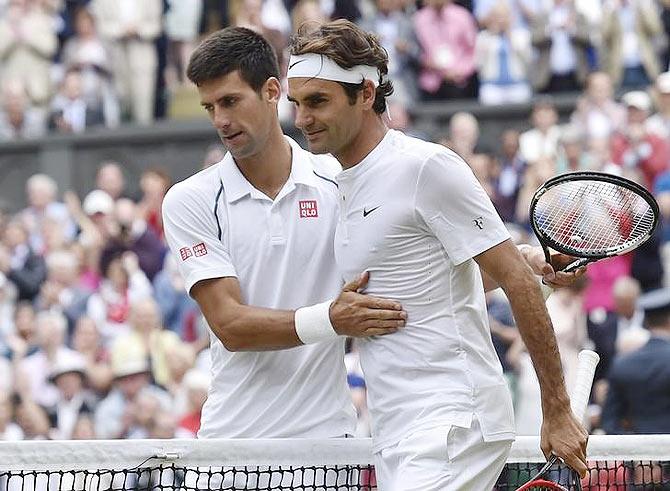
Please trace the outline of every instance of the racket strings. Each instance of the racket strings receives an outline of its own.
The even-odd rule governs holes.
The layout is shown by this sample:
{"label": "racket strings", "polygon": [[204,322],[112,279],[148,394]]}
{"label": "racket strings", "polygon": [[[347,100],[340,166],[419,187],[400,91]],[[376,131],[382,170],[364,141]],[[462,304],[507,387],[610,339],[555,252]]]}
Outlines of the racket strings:
{"label": "racket strings", "polygon": [[593,181],[567,181],[547,190],[539,199],[534,210],[534,218],[541,231],[554,241],[578,252],[595,254],[603,252],[628,248],[647,236],[654,226],[655,214],[647,202],[635,192],[607,182]]}

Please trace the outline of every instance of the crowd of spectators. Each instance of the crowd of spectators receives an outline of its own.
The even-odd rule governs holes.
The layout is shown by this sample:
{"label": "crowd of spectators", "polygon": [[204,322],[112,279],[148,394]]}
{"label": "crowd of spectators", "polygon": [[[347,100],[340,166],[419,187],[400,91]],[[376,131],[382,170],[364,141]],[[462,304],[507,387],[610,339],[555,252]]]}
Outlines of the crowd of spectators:
{"label": "crowd of spectators", "polygon": [[[496,149],[482,147],[477,117],[465,111],[454,115],[441,142],[456,151],[468,162],[518,242],[532,242],[527,211],[533,191],[547,179],[566,170],[603,170],[635,179],[654,193],[660,205],[663,223],[654,239],[634,253],[592,264],[583,280],[552,295],[547,303],[556,331],[568,385],[573,378],[578,350],[589,345],[601,354],[590,420],[592,431],[611,431],[600,415],[606,400],[608,369],[615,357],[639,348],[648,338],[636,300],[642,292],[670,286],[670,83],[664,39],[670,28],[670,2],[655,3],[651,0],[482,0],[462,4],[448,0],[426,0],[425,5],[399,0],[379,0],[375,2],[247,0],[237,3],[196,0],[79,0],[0,0],[0,140],[42,135],[47,125],[57,132],[79,132],[95,124],[114,126],[129,119],[147,124],[155,117],[163,95],[186,83],[182,74],[191,49],[201,34],[228,22],[261,30],[275,45],[282,61],[289,33],[304,21],[339,16],[349,17],[379,34],[389,52],[397,94],[389,105],[392,126],[417,135],[403,108],[414,101],[477,97],[482,104],[529,101],[535,93],[527,131],[503,130]],[[146,168],[139,181],[140,195],[130,195],[122,163],[101,162],[95,188],[81,196],[59,188],[51,177],[37,173],[26,182],[26,209],[0,216],[0,439],[193,437],[209,382],[209,332],[196,305],[188,295],[163,238],[160,206],[172,179],[162,168]],[[505,297],[498,291],[488,295],[492,336],[514,393],[519,434],[537,434],[541,417],[537,382]],[[359,413],[358,436],[369,434],[364,383],[353,342],[345,355],[353,398]],[[562,125],[551,95],[565,90],[579,94],[575,110]],[[223,151],[213,148],[204,165],[219,161]]]}
{"label": "crowd of spectators", "polygon": [[[305,22],[347,17],[378,35],[390,56],[389,74],[395,85],[394,103],[406,107],[418,102],[476,98],[483,104],[527,103],[537,93],[579,92],[585,88],[589,74],[599,70],[607,74],[615,90],[646,87],[668,68],[668,34],[670,30],[670,0],[661,0],[160,0],[0,0],[0,139],[30,138],[50,132],[79,133],[96,126],[114,127],[128,121],[146,125],[169,114],[170,101],[188,84],[183,73],[192,49],[206,33],[226,25],[245,26],[262,32],[276,49],[284,73],[287,47],[291,34]],[[290,106],[282,108],[284,119],[290,121]]]}

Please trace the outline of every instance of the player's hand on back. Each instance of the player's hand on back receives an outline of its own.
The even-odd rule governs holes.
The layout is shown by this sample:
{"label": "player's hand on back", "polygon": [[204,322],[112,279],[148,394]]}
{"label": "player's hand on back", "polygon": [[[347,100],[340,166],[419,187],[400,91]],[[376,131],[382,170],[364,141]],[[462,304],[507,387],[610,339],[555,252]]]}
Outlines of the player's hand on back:
{"label": "player's hand on back", "polygon": [[331,323],[338,334],[354,337],[364,337],[389,334],[393,333],[404,326],[407,315],[399,302],[366,295],[360,292],[367,285],[369,278],[369,273],[365,272],[358,278],[346,284],[337,298],[330,306],[329,312]]}

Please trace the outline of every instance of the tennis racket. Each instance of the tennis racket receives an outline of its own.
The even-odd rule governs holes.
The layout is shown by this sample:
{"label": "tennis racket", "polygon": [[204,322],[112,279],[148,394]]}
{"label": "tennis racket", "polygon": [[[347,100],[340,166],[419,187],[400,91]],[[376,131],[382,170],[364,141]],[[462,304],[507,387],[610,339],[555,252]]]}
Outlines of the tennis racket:
{"label": "tennis racket", "polygon": [[[587,350],[583,350],[579,353],[578,360],[578,367],[575,386],[572,393],[571,400],[571,409],[576,418],[581,422],[584,418],[590,394],[596,367],[600,359],[599,355],[593,351]],[[570,477],[571,481],[566,488],[563,485],[550,480],[550,475],[552,467],[558,463],[558,456],[552,456],[544,466],[526,483],[515,491],[522,491],[555,490],[560,491],[581,490],[581,482],[578,475],[574,472],[570,472]]]}
{"label": "tennis racket", "polygon": [[531,225],[543,249],[547,263],[551,264],[549,248],[577,259],[562,269],[568,272],[600,259],[620,255],[634,250],[650,239],[658,223],[659,208],[653,196],[639,184],[621,177],[601,172],[584,171],[563,174],[547,180],[535,193],[530,204],[530,217]]}

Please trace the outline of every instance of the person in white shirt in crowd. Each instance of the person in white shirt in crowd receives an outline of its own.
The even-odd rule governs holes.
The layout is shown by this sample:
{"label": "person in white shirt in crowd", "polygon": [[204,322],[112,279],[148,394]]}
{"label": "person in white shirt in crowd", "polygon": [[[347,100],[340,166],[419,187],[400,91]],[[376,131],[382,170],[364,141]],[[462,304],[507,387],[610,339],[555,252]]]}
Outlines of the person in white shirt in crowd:
{"label": "person in white shirt in crowd", "polygon": [[39,347],[38,351],[17,362],[15,387],[24,393],[26,397],[45,407],[53,405],[58,398],[58,391],[49,378],[58,360],[64,357],[75,354],[74,350],[67,347],[65,343],[67,332],[67,320],[62,314],[56,311],[44,311],[37,314],[36,322]]}
{"label": "person in white shirt in crowd", "polygon": [[456,113],[450,118],[448,134],[439,142],[451,149],[465,160],[469,160],[475,153],[480,134],[479,124],[475,116],[467,112],[462,111]]}
{"label": "person in white shirt in crowd", "polygon": [[558,150],[558,144],[561,133],[558,123],[558,114],[552,99],[547,96],[543,96],[534,102],[531,117],[532,128],[526,131],[520,135],[520,153],[522,158],[531,166],[543,158],[555,158]]}
{"label": "person in white shirt in crowd", "polygon": [[654,93],[657,112],[648,118],[645,124],[646,129],[650,132],[655,134],[665,139],[670,138],[670,72],[664,72],[657,77],[654,86]]}
{"label": "person in white shirt in crowd", "polygon": [[66,72],[62,81],[59,92],[55,95],[51,102],[49,122],[51,128],[61,133],[83,133],[87,128],[104,124],[102,106],[89,102],[83,97],[81,74],[77,71],[71,70]]}
{"label": "person in white shirt in crowd", "polygon": [[482,105],[498,105],[508,103],[524,103],[530,100],[532,93],[528,75],[529,75],[532,56],[531,39],[529,29],[513,25],[512,12],[509,2],[503,1],[491,8],[491,16],[484,29],[478,32],[475,50],[475,56],[478,69],[479,81],[479,100]]}
{"label": "person in white shirt in crowd", "polygon": [[492,489],[504,464],[514,437],[512,402],[488,329],[484,291],[500,285],[507,294],[521,334],[533,358],[542,390],[543,426],[541,446],[546,456],[553,452],[584,476],[587,470],[585,456],[587,433],[571,412],[555,338],[536,277],[513,242],[493,206],[466,163],[451,150],[388,129],[382,118],[392,86],[386,77],[388,58],[377,38],[348,21],[336,20],[294,37],[289,52],[289,98],[296,107],[296,126],[302,130],[313,153],[334,155],[345,169],[336,178],[340,199],[340,214],[335,237],[335,256],[340,274],[346,279],[356,278],[362,269],[371,273],[366,293],[391,297],[402,303],[408,314],[407,327],[392,335],[359,342],[361,363],[366,379],[372,424],[373,448],[379,486],[383,491]]}
{"label": "person in white shirt in crowd", "polygon": [[68,440],[72,437],[77,420],[81,414],[93,414],[96,402],[95,396],[85,388],[86,364],[84,357],[78,353],[68,352],[59,355],[51,371],[49,378],[58,391],[58,395],[54,404],[46,408],[51,424],[53,438]]}
{"label": "person in white shirt in crowd", "polygon": [[596,71],[588,75],[585,93],[578,99],[575,110],[570,117],[571,121],[585,137],[587,141],[597,139],[605,141],[613,132],[618,130],[624,125],[626,114],[625,108],[614,100],[611,77],[607,73],[600,71]]}
{"label": "person in white shirt in crowd", "polygon": [[617,315],[616,338],[615,344],[616,352],[620,354],[631,352],[644,345],[649,340],[649,331],[643,327],[644,313],[639,307],[638,302],[641,292],[641,288],[639,282],[634,278],[627,276],[623,276],[616,279],[612,289],[612,294],[614,302],[614,311]]}
{"label": "person in white shirt in crowd", "polygon": [[19,426],[13,421],[14,417],[15,407],[14,401],[11,392],[4,391],[0,391],[0,441],[18,441],[23,439],[23,432]]}
{"label": "person in white shirt in crowd", "polygon": [[114,161],[103,161],[100,165],[96,174],[96,189],[104,191],[115,201],[122,197],[127,197],[126,192],[126,179],[121,164]]}
{"label": "person in white shirt in crowd", "polygon": [[46,131],[46,119],[44,111],[39,110],[32,105],[27,96],[23,82],[17,78],[13,80],[7,80],[2,83],[2,91],[0,94],[0,141],[5,140],[17,140],[41,137]]}
{"label": "person in white shirt in crowd", "polygon": [[57,183],[52,177],[45,174],[38,173],[31,176],[26,182],[25,189],[28,205],[19,215],[28,229],[30,236],[30,244],[34,251],[39,254],[43,253],[45,248],[44,239],[42,235],[42,226],[44,219],[48,217],[60,221],[67,239],[72,240],[76,233],[76,226],[65,204],[58,200],[59,189]]}
{"label": "person in white shirt in crowd", "polygon": [[140,124],[149,124],[153,120],[158,59],[155,41],[162,29],[163,3],[159,0],[144,0],[140,3],[133,0],[92,0],[89,5],[96,22],[102,39],[108,43],[112,56],[112,71],[117,93],[123,106],[130,114],[133,121]]}

